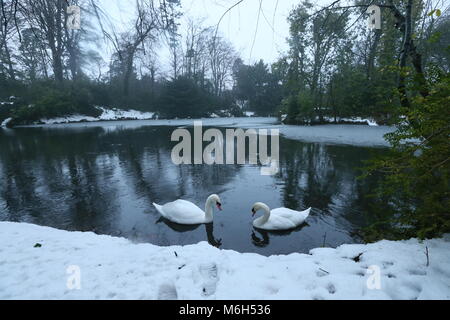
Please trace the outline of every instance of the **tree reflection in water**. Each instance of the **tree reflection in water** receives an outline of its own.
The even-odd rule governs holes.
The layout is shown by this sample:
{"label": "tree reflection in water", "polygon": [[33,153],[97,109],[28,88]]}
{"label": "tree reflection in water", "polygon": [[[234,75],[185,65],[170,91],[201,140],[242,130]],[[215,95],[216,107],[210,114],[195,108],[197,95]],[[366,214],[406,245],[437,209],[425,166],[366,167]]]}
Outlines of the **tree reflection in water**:
{"label": "tree reflection in water", "polygon": [[[261,176],[258,166],[244,165],[174,165],[171,160],[172,143],[169,139],[174,128],[147,126],[124,128],[118,123],[84,127],[80,125],[52,128],[21,128],[0,132],[0,221],[21,221],[70,230],[89,231],[123,237],[139,242],[150,242],[158,245],[189,244],[207,240],[212,245],[227,249],[266,254],[278,254],[305,251],[323,244],[323,234],[327,232],[327,242],[333,246],[358,240],[351,233],[371,220],[372,202],[366,196],[377,182],[376,176],[366,180],[357,180],[358,169],[372,153],[385,152],[379,149],[327,145],[280,139],[280,172],[275,176]],[[182,197],[200,206],[211,193],[221,194],[224,211],[214,215],[214,225],[205,225],[205,230],[197,226],[191,229],[157,222],[160,217],[151,202],[165,203]],[[287,233],[276,234],[253,231],[249,209],[255,201],[263,201],[273,208],[284,206],[299,211],[313,206],[313,212],[307,221],[308,225]]]}

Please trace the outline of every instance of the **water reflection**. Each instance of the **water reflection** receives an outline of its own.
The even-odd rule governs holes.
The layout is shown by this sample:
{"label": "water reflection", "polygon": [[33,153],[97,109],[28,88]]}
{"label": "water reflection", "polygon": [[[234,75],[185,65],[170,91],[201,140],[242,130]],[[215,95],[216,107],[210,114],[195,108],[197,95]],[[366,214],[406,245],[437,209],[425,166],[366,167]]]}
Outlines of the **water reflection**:
{"label": "water reflection", "polygon": [[[21,128],[0,132],[0,221],[22,221],[69,230],[92,231],[102,234],[126,237],[137,242],[149,242],[160,245],[183,245],[204,241],[221,248],[266,254],[277,254],[306,251],[323,244],[323,234],[327,232],[327,243],[333,247],[345,242],[358,241],[352,235],[353,231],[366,224],[371,215],[371,203],[365,197],[376,182],[376,177],[365,181],[357,180],[356,168],[362,166],[362,161],[370,157],[371,152],[384,152],[376,149],[306,143],[284,139],[280,139],[280,173],[273,177],[261,176],[258,166],[241,165],[173,165],[170,155],[174,143],[170,142],[172,127],[139,127],[131,128],[91,126],[84,128],[70,127],[63,128]],[[207,197],[213,193],[221,194],[224,211],[214,215],[214,224],[190,227],[176,225],[161,219],[151,202],[164,203],[178,199],[186,199],[202,207]],[[263,201],[273,208],[282,206],[301,211],[309,207],[314,208],[307,225],[286,233],[274,234],[253,230],[252,219],[249,210],[255,201]]]}
{"label": "water reflection", "polygon": [[204,226],[206,234],[205,240],[206,238],[208,242],[208,243],[215,247],[220,248],[222,244],[222,239],[218,239],[214,237],[214,224],[212,223],[205,224],[201,225],[197,224],[198,225],[183,225],[176,223],[173,222],[163,217],[160,217],[157,221],[156,223],[160,223],[162,222],[168,226],[166,227],[168,227],[177,232],[183,233],[184,232],[189,232],[197,229]]}
{"label": "water reflection", "polygon": [[301,230],[309,225],[306,222],[301,225],[295,228],[296,229],[285,230],[273,231],[265,230],[257,228],[254,227],[252,231],[251,238],[253,244],[258,247],[263,247],[261,248],[267,247],[270,243],[270,236],[274,237],[281,236],[279,237],[288,236],[295,232],[300,232]]}

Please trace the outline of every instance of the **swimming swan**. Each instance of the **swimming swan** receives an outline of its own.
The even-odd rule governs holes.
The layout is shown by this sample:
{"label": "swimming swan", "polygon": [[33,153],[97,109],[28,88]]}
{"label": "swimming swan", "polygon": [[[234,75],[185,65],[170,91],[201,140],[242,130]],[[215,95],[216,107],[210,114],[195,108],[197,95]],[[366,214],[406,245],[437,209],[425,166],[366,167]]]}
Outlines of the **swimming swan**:
{"label": "swimming swan", "polygon": [[284,207],[271,210],[265,203],[258,202],[253,205],[252,210],[252,216],[254,216],[258,210],[262,209],[264,212],[264,216],[258,218],[253,221],[253,226],[260,229],[273,231],[276,230],[286,230],[295,228],[302,224],[306,219],[309,216],[311,208],[304,211],[297,211],[289,209]]}
{"label": "swimming swan", "polygon": [[153,203],[154,206],[161,215],[165,218],[173,222],[180,224],[184,224],[188,225],[197,224],[211,223],[213,220],[213,205],[215,204],[219,210],[222,210],[221,201],[218,195],[214,194],[207,198],[205,205],[205,211],[202,210],[197,206],[191,202],[184,200],[179,199],[175,201],[166,204],[162,206],[155,203]]}

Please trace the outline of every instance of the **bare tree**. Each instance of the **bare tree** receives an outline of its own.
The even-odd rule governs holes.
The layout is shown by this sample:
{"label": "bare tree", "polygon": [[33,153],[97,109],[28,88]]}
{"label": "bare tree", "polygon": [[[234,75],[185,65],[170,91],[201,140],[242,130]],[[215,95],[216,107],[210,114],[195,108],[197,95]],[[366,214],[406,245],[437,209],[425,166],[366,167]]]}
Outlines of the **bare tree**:
{"label": "bare tree", "polygon": [[65,25],[67,17],[67,2],[63,0],[28,0],[19,5],[22,13],[30,26],[41,30],[40,36],[42,36],[42,40],[50,50],[51,53],[52,67],[55,80],[60,84],[63,80],[63,58],[65,47],[64,43]]}
{"label": "bare tree", "polygon": [[126,99],[129,95],[130,78],[133,71],[134,62],[136,55],[139,50],[145,51],[147,43],[156,41],[162,32],[172,33],[176,28],[176,20],[178,17],[178,13],[176,9],[179,4],[179,0],[173,0],[169,1],[163,0],[136,0],[136,16],[132,28],[128,31],[118,35],[113,29],[108,32],[101,21],[108,19],[95,1],[91,0],[94,10],[99,21],[104,35],[112,44],[119,60],[123,67],[124,72],[123,79],[123,93]]}
{"label": "bare tree", "polygon": [[[15,31],[17,27],[17,1],[11,0],[0,0],[0,18],[1,23],[0,28],[0,55],[1,61],[0,66],[2,69],[6,69],[10,79],[15,80],[15,75],[10,47],[9,47],[8,43],[14,35]],[[6,67],[3,65],[5,63]]]}
{"label": "bare tree", "polygon": [[209,62],[212,80],[213,89],[216,96],[220,96],[225,88],[228,81],[231,81],[232,77],[232,73],[233,65],[237,57],[233,47],[229,42],[224,39],[220,37],[215,37],[210,40],[209,47]]}
{"label": "bare tree", "polygon": [[172,71],[172,79],[177,79],[179,75],[181,67],[182,67],[182,59],[183,53],[180,45],[180,41],[179,37],[181,37],[177,34],[174,34],[170,35],[169,43],[170,59],[170,64]]}
{"label": "bare tree", "polygon": [[186,46],[184,64],[185,73],[187,76],[201,81],[201,78],[205,76],[207,61],[207,57],[209,53],[208,48],[208,42],[212,32],[212,27],[203,27],[203,21],[201,20],[196,21],[189,19],[187,23],[187,32],[185,44]]}

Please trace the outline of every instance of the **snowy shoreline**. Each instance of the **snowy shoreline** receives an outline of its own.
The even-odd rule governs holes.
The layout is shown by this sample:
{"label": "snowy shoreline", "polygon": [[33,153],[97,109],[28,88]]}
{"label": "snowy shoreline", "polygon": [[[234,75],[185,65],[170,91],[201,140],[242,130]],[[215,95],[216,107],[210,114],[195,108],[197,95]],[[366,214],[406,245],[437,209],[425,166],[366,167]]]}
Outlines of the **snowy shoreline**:
{"label": "snowy shoreline", "polygon": [[[447,253],[450,248],[450,235],[440,239],[427,240],[421,243],[414,239],[403,241],[384,241],[365,245],[359,244],[343,245],[335,249],[323,248],[311,250],[310,254],[295,254],[265,257],[256,254],[217,249],[204,242],[195,245],[163,247],[147,244],[134,244],[126,239],[80,232],[71,232],[22,223],[0,222],[0,299],[244,299],[450,299],[450,258]],[[367,283],[374,266],[380,270],[380,289],[369,289]],[[70,290],[66,285],[78,267],[80,272],[80,289]],[[429,267],[424,252],[428,246],[430,261]]]}
{"label": "snowy shoreline", "polygon": [[41,119],[38,123],[47,125],[86,122],[108,121],[121,120],[125,119],[130,120],[149,120],[154,118],[155,114],[154,112],[143,112],[131,109],[129,110],[123,110],[114,108],[110,109],[102,107],[95,107],[103,112],[100,116],[96,117],[81,115],[76,114],[64,117],[45,119]]}

